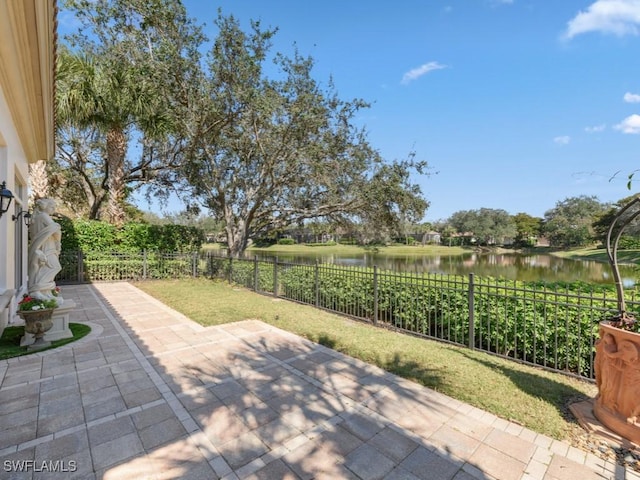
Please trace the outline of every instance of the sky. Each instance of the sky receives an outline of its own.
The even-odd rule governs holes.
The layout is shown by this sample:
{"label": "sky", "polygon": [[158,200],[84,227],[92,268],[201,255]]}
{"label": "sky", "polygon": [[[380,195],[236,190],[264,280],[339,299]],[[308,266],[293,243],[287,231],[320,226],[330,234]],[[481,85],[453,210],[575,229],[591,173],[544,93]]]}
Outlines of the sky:
{"label": "sky", "polygon": [[414,177],[430,204],[425,221],[445,220],[457,211],[490,208],[542,217],[561,200],[582,195],[595,196],[602,202],[614,202],[640,190],[640,172],[631,192],[626,188],[627,176],[640,166],[640,0],[405,0],[392,2],[379,0],[326,0],[315,2],[292,0],[183,0],[190,16],[206,24],[205,31],[212,39],[216,33],[213,22],[219,7],[224,14],[233,14],[247,31],[251,20],[260,20],[262,27],[278,27],[272,50],[292,56],[294,49],[315,59],[313,78],[327,84],[331,78],[342,100],[360,98],[371,103],[355,120],[367,130],[370,143],[388,160],[407,158],[410,151],[429,164],[431,174]]}

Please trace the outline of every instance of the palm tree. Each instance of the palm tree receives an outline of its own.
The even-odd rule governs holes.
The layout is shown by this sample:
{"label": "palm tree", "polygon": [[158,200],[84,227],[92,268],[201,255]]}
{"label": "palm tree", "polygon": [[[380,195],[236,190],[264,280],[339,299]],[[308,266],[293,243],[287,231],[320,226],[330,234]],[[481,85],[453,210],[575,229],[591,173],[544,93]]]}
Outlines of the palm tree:
{"label": "palm tree", "polygon": [[[80,54],[62,48],[58,56],[57,87],[57,119],[59,128],[71,126],[80,129],[95,129],[104,141],[103,188],[107,197],[106,215],[108,222],[121,226],[125,220],[124,204],[126,193],[127,164],[126,160],[129,139],[133,131],[140,135],[155,135],[162,132],[165,126],[161,96],[155,86],[145,78],[138,66],[126,61],[123,55],[98,55],[87,53]],[[98,212],[94,207],[93,214],[98,216]],[[95,199],[101,203],[100,196]]]}

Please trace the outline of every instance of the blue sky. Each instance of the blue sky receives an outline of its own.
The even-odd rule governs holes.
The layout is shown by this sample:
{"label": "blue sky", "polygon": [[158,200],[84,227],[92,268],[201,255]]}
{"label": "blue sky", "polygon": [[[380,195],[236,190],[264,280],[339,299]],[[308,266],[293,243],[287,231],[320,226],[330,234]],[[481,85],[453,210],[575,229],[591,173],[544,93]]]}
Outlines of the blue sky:
{"label": "blue sky", "polygon": [[626,188],[626,176],[640,166],[640,0],[443,0],[363,1],[326,0],[315,2],[288,0],[185,0],[189,15],[208,25],[206,31],[212,39],[216,34],[212,26],[218,6],[248,28],[250,19],[260,20],[264,27],[278,27],[273,50],[292,55],[294,42],[301,54],[312,56],[316,62],[314,77],[326,83],[331,76],[341,99],[361,98],[373,104],[356,119],[368,129],[370,141],[386,159],[402,159],[412,150],[431,165],[433,176],[417,178],[430,204],[425,220],[445,219],[458,210],[493,208],[539,216],[567,197],[592,194],[604,202],[613,202],[631,194]]}

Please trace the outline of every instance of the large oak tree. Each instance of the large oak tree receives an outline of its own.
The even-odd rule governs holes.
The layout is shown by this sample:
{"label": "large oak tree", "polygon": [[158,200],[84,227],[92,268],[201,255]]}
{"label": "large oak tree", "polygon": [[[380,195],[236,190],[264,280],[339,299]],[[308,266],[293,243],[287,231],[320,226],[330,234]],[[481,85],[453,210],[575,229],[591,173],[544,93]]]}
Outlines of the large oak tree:
{"label": "large oak tree", "polygon": [[312,77],[313,60],[296,52],[291,58],[280,54],[269,57],[274,30],[262,30],[258,22],[252,22],[250,33],[244,32],[235,18],[218,15],[216,23],[219,33],[209,54],[197,88],[191,88],[182,116],[182,135],[189,139],[190,147],[185,156],[183,169],[175,172],[174,180],[182,182],[186,195],[208,209],[224,223],[230,256],[238,256],[246,247],[250,237],[312,219],[328,219],[332,221],[375,221],[380,229],[421,218],[427,206],[418,187],[412,183],[410,173],[414,167],[423,172],[424,163],[415,161],[411,155],[405,161],[385,162],[369,142],[365,130],[355,126],[354,118],[367,104],[361,100],[341,101],[331,83],[325,88]]}
{"label": "large oak tree", "polygon": [[515,223],[513,219],[505,210],[499,209],[482,208],[477,210],[465,210],[456,212],[449,218],[448,222],[458,233],[471,233],[479,244],[483,245],[490,244],[499,244],[508,239],[514,238],[517,232]]}
{"label": "large oak tree", "polygon": [[581,195],[576,197],[569,197],[556,203],[555,207],[545,212],[543,229],[553,246],[570,247],[587,246],[595,241],[595,231],[593,225],[607,210],[609,206],[602,203],[594,196]]}

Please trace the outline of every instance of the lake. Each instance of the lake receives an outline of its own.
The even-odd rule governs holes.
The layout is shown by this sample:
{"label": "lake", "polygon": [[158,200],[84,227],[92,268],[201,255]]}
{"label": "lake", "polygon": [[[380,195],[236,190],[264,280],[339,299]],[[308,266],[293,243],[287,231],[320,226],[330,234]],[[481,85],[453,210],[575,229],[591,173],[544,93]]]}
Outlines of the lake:
{"label": "lake", "polygon": [[[473,273],[478,276],[502,277],[513,280],[532,281],[581,281],[595,283],[612,283],[612,274],[609,264],[586,260],[567,259],[545,254],[489,253],[471,253],[460,255],[447,256],[385,255],[373,253],[351,254],[347,255],[318,253],[306,255],[277,254],[279,261],[302,263],[312,263],[317,260],[322,263],[330,263],[339,265],[372,267],[376,265],[383,269],[421,273],[426,272],[433,273],[466,275]],[[621,266],[621,272],[625,286],[634,286],[639,272],[635,266]],[[260,252],[259,258],[273,258],[276,254]],[[255,253],[247,256],[253,257]]]}

